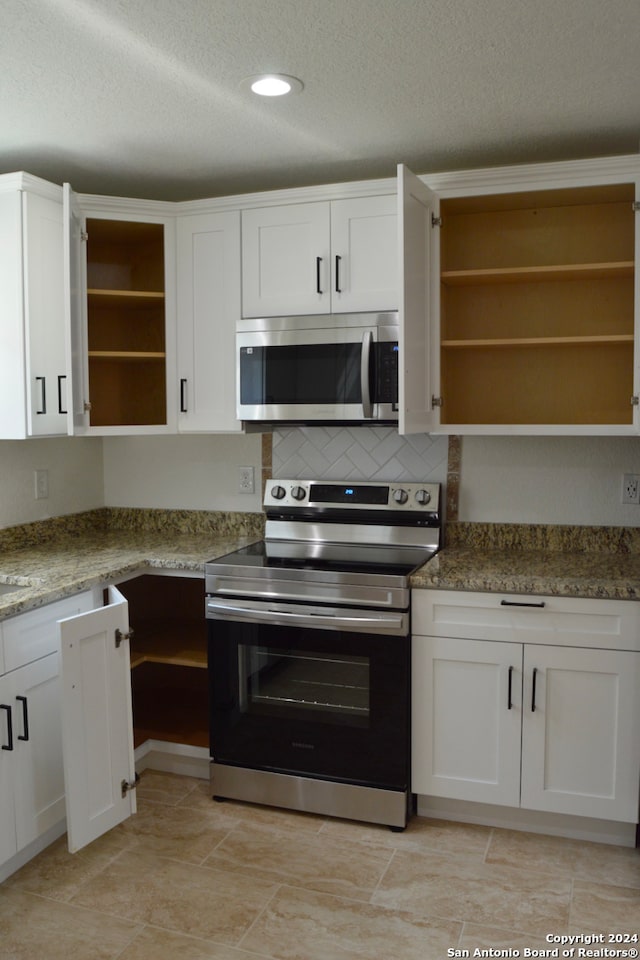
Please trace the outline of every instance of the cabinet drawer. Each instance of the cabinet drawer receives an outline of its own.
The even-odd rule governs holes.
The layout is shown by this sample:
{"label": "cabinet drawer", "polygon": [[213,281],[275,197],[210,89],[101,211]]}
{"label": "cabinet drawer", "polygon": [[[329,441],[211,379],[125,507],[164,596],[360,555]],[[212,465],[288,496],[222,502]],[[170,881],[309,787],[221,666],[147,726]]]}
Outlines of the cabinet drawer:
{"label": "cabinet drawer", "polygon": [[92,592],[88,591],[28,612],[7,620],[2,625],[2,632],[4,652],[4,668],[7,673],[40,658],[58,650],[59,644],[57,620],[92,609]]}
{"label": "cabinet drawer", "polygon": [[623,650],[640,650],[640,603],[629,601],[614,601],[593,599],[432,590],[414,590],[412,596],[412,630],[415,635],[510,641]]}

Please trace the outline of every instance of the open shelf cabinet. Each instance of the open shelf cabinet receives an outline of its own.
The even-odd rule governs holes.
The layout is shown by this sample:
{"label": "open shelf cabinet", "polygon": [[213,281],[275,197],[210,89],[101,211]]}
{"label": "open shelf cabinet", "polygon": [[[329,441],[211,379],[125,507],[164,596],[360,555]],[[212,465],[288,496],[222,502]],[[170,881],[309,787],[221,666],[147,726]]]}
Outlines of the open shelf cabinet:
{"label": "open shelf cabinet", "polygon": [[131,659],[135,747],[149,739],[155,739],[204,747],[209,744],[207,653],[206,621],[204,615],[204,587],[202,578],[144,575],[121,584],[119,588],[129,602],[129,620],[134,632],[131,641]]}
{"label": "open shelf cabinet", "polygon": [[634,383],[635,183],[446,198],[441,200],[440,347],[441,424],[591,424],[632,425]]}
{"label": "open shelf cabinet", "polygon": [[159,425],[167,423],[164,225],[159,223],[89,218],[86,223],[87,238],[87,321],[90,410],[91,426],[134,425]]}

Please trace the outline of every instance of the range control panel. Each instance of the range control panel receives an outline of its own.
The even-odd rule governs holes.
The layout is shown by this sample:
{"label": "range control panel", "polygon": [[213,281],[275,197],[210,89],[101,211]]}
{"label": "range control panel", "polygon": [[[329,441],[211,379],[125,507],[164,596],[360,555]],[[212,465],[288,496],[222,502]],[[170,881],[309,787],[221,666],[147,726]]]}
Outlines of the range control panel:
{"label": "range control panel", "polygon": [[265,488],[264,507],[294,507],[379,510],[405,512],[439,512],[440,484],[432,483],[398,481],[393,483],[316,481],[287,479],[269,479]]}

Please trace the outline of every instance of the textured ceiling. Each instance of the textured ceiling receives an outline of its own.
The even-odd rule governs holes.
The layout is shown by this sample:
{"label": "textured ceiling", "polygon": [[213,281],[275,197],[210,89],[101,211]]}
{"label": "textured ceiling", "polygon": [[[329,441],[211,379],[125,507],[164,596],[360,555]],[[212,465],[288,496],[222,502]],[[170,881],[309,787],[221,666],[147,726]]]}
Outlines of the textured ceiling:
{"label": "textured ceiling", "polygon": [[[420,173],[500,164],[636,153],[640,145],[640,0],[0,0],[0,173],[21,169],[57,182],[69,180],[77,191],[176,200],[337,181],[392,176],[400,159]],[[241,88],[242,79],[269,70],[298,76],[306,84],[302,93],[285,99],[260,100]]]}

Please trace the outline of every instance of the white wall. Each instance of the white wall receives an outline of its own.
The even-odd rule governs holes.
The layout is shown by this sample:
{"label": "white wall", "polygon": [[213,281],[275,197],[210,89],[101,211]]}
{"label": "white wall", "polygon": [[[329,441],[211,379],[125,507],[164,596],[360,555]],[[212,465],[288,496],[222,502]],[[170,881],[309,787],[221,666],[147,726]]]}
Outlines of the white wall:
{"label": "white wall", "polygon": [[[71,513],[94,509],[103,505],[103,469],[102,440],[93,438],[50,438],[21,441],[0,441],[0,528]],[[34,472],[37,468],[49,471],[49,498],[40,500],[35,499]]]}
{"label": "white wall", "polygon": [[[104,438],[104,501],[106,506],[138,507],[176,509],[226,510],[258,513],[261,509],[261,435],[254,434],[247,436],[201,435],[191,436],[115,437]],[[238,494],[238,466],[254,466],[255,494]]]}
{"label": "white wall", "polygon": [[458,518],[467,521],[538,523],[582,525],[640,526],[640,506],[621,505],[622,474],[628,473],[640,474],[640,438],[464,437],[462,443],[461,484]]}
{"label": "white wall", "polygon": [[[245,437],[206,436],[126,438],[68,438],[0,442],[0,528],[103,506],[120,506],[251,511],[260,511],[260,494],[242,495],[237,492],[237,466],[254,465],[257,492],[260,486],[261,440],[259,434]],[[622,473],[640,473],[640,438],[607,438],[467,437],[463,439],[460,503],[460,520],[472,521],[640,526],[640,507],[620,504]],[[49,469],[50,497],[46,500],[34,500],[34,470]]]}

